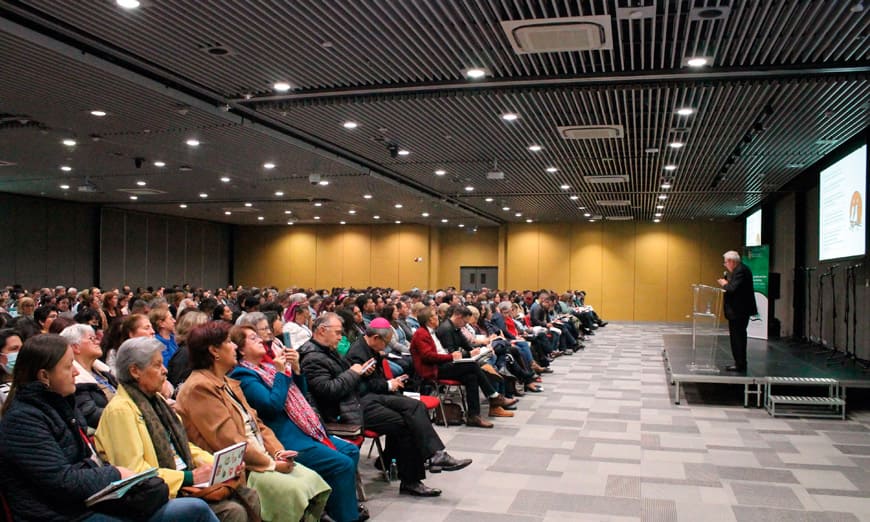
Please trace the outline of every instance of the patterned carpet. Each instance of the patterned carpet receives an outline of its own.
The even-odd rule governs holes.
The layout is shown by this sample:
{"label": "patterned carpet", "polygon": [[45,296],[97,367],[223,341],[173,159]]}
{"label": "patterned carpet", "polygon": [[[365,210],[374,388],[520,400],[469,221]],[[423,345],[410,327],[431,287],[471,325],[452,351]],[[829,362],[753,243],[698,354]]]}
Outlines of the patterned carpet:
{"label": "patterned carpet", "polygon": [[554,374],[544,376],[545,393],[525,395],[513,419],[495,419],[496,428],[489,430],[463,427],[437,428],[452,455],[475,458],[474,464],[462,471],[429,475],[425,484],[444,490],[440,498],[420,499],[398,494],[398,483],[385,483],[363,454],[360,466],[369,499],[368,505],[374,521],[506,522],[511,521],[651,521],[770,522],[870,521],[870,412],[851,413],[847,422],[772,418],[763,409],[742,408],[742,392],[724,401],[702,402],[703,388],[686,387],[687,402],[674,406],[662,361],[662,334],[690,332],[688,328],[675,325],[611,324],[592,337],[585,351],[553,362]]}

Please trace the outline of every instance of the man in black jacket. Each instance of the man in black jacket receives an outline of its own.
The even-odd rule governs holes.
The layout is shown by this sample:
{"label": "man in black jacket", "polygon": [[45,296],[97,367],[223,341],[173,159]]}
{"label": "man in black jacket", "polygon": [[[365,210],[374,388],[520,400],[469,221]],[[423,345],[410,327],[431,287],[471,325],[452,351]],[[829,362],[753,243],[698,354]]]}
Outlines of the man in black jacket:
{"label": "man in black jacket", "polygon": [[[425,408],[420,401],[400,395],[404,382],[403,378],[385,379],[382,361],[382,353],[390,339],[392,328],[386,320],[375,318],[366,329],[366,334],[357,339],[348,352],[346,360],[341,359],[335,350],[342,333],[341,321],[337,314],[331,313],[319,317],[313,326],[313,337],[300,349],[302,370],[307,380],[309,390],[325,418],[338,407],[343,417],[360,418],[366,428],[387,436],[387,460],[395,457],[401,482],[400,493],[418,496],[438,496],[442,491],[425,486],[422,481],[425,476],[425,460],[431,458],[429,469],[449,471],[461,469],[471,464],[471,459],[457,460],[444,451],[445,446],[433,428]],[[358,404],[356,416],[351,413],[354,403]]]}
{"label": "man in black jacket", "polygon": [[733,357],[735,362],[733,366],[729,366],[725,370],[745,373],[747,369],[747,328],[750,317],[758,313],[754,295],[753,276],[749,268],[741,262],[740,255],[735,251],[728,251],[723,255],[724,265],[729,272],[717,281],[725,291],[724,302],[724,312],[729,324],[730,343]]}

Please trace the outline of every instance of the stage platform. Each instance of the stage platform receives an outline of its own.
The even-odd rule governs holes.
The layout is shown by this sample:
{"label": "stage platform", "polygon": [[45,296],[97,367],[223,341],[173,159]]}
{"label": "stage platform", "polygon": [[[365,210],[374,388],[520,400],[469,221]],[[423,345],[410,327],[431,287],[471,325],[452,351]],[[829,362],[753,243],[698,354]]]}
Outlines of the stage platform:
{"label": "stage platform", "polygon": [[692,336],[688,334],[663,334],[665,364],[671,383],[675,385],[675,403],[680,404],[680,383],[738,384],[744,386],[744,407],[749,405],[750,397],[754,396],[756,406],[761,407],[763,388],[768,378],[820,378],[835,379],[839,382],[844,399],[848,388],[870,388],[870,374],[850,361],[842,365],[839,360],[828,363],[828,352],[817,355],[818,348],[810,345],[793,343],[783,340],[768,341],[749,338],[748,347],[748,371],[744,374],[725,371],[726,367],[733,364],[727,331],[715,337],[714,357],[710,356],[712,346],[707,338],[708,347],[698,349],[696,362],[719,368],[718,373],[691,370],[692,361]]}

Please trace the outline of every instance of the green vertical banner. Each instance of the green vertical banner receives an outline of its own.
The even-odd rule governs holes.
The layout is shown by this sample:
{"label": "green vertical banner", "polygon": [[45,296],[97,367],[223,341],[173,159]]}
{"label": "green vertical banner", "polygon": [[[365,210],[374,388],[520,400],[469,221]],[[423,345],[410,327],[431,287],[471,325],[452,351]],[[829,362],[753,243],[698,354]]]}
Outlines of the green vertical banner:
{"label": "green vertical banner", "polygon": [[770,256],[769,245],[746,246],[742,262],[749,268],[753,275],[754,294],[758,311],[758,315],[751,317],[747,330],[748,337],[763,339],[768,339],[769,285],[769,270]]}

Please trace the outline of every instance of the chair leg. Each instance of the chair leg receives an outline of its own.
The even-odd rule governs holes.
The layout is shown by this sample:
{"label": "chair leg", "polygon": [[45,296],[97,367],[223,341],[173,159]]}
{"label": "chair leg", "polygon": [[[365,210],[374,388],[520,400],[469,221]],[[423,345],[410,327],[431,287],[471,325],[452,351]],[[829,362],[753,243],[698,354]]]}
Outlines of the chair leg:
{"label": "chair leg", "polygon": [[373,439],[373,442],[376,444],[378,452],[378,458],[381,464],[384,476],[387,481],[389,481],[390,477],[389,475],[390,471],[383,457],[383,448],[379,437]]}
{"label": "chair leg", "polygon": [[361,475],[357,469],[356,476],[356,487],[358,500],[361,502],[367,501],[367,498],[363,483],[362,482]]}

